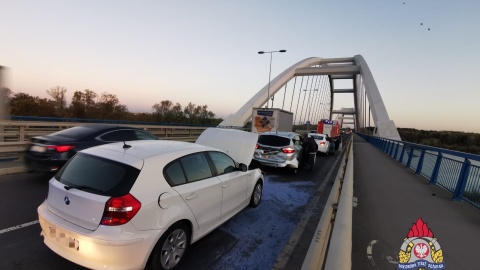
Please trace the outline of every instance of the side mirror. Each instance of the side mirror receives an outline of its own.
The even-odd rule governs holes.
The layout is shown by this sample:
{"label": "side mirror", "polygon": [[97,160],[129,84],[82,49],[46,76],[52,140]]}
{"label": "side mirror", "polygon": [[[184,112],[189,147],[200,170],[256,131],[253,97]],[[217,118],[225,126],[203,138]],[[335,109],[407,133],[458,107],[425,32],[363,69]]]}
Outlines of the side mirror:
{"label": "side mirror", "polygon": [[246,172],[248,169],[247,165],[246,165],[242,163],[240,163],[239,166],[239,170],[243,172]]}

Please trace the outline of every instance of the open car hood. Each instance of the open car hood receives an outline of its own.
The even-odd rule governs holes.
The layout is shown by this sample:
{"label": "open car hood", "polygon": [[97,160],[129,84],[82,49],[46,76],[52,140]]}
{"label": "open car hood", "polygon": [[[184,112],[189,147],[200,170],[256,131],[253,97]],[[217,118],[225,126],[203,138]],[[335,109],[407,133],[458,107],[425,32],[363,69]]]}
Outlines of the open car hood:
{"label": "open car hood", "polygon": [[208,128],[199,136],[195,143],[217,148],[223,151],[233,158],[237,163],[242,163],[248,166],[252,160],[259,134],[232,129]]}

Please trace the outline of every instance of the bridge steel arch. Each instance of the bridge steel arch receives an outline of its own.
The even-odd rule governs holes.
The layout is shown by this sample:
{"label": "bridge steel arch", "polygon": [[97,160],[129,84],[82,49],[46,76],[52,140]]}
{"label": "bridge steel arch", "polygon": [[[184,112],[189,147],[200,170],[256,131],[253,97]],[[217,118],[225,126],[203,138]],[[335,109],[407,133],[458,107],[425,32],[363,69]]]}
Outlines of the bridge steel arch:
{"label": "bridge steel arch", "polygon": [[[375,127],[374,135],[381,137],[397,140],[401,140],[397,129],[394,122],[389,117],[379,91],[372,74],[364,58],[360,54],[353,57],[343,58],[326,58],[312,57],[302,60],[291,66],[273,79],[270,83],[270,90],[268,89],[269,85],[266,85],[249,100],[235,113],[230,115],[223,121],[219,125],[219,127],[244,127],[247,122],[251,120],[252,116],[252,109],[261,107],[268,102],[268,92],[272,96],[280,90],[292,79],[297,76],[328,75],[330,86],[330,119],[333,114],[339,114],[342,118],[346,115],[353,115],[356,131],[362,131],[366,126],[365,121],[360,121],[366,117],[366,102],[368,99],[369,115],[371,113]],[[355,108],[343,108],[340,110],[333,110],[335,93],[353,93]],[[353,79],[353,89],[334,89],[334,81],[337,79]]]}

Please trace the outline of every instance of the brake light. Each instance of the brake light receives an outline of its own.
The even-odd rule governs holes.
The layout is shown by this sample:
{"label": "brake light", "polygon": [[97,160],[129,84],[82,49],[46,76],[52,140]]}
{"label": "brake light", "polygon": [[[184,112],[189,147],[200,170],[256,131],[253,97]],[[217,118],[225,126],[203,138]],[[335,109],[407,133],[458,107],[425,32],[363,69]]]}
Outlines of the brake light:
{"label": "brake light", "polygon": [[47,146],[47,149],[52,149],[56,151],[62,153],[60,152],[65,152],[69,151],[69,150],[74,148],[76,146],[70,145],[60,145],[58,146]]}
{"label": "brake light", "polygon": [[112,197],[106,202],[104,212],[100,224],[110,226],[122,225],[128,222],[137,214],[141,207],[141,203],[133,196],[130,194],[119,197]]}
{"label": "brake light", "polygon": [[255,149],[258,149],[259,147],[258,143],[257,145],[256,143]]}
{"label": "brake light", "polygon": [[285,147],[287,148],[282,148],[282,152],[286,154],[294,153],[295,151],[295,149],[291,147]]}
{"label": "brake light", "polygon": [[325,145],[325,142],[321,142],[320,145]]}

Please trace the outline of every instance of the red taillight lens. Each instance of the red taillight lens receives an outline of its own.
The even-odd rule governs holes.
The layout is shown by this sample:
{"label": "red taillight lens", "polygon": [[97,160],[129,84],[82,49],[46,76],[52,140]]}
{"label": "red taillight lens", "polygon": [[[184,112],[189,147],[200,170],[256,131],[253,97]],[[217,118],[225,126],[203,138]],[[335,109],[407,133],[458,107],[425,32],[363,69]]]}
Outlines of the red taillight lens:
{"label": "red taillight lens", "polygon": [[257,145],[256,143],[255,149],[258,149],[259,147],[258,143]]}
{"label": "red taillight lens", "polygon": [[56,151],[62,153],[60,152],[65,152],[69,151],[69,150],[74,148],[76,146],[68,145],[61,145],[59,146],[47,146],[47,149],[52,149]]}
{"label": "red taillight lens", "polygon": [[291,147],[286,147],[288,148],[284,148],[283,147],[282,152],[286,154],[294,153],[295,151],[295,149]]}
{"label": "red taillight lens", "polygon": [[141,203],[134,197],[130,193],[121,197],[112,197],[106,202],[104,211],[100,225],[114,226],[125,224],[131,220],[141,208]]}
{"label": "red taillight lens", "polygon": [[321,142],[320,145],[325,145],[325,142]]}

